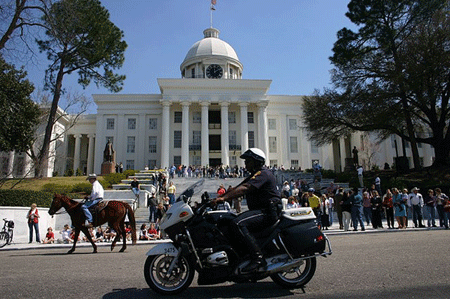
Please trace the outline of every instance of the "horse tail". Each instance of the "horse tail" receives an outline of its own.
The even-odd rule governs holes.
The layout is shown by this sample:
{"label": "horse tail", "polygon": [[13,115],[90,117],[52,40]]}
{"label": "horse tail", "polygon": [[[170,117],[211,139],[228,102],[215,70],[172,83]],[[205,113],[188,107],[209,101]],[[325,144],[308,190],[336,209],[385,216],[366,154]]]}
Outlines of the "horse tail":
{"label": "horse tail", "polygon": [[136,223],[134,213],[130,205],[126,203],[124,203],[125,207],[127,211],[129,222],[131,227],[132,237],[132,243],[133,245],[136,244],[137,240],[136,231]]}

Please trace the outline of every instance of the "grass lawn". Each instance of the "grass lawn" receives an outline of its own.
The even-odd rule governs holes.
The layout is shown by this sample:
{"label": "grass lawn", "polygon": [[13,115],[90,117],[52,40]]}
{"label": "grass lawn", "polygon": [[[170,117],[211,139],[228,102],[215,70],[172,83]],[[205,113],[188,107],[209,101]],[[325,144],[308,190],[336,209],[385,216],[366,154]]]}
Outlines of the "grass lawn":
{"label": "grass lawn", "polygon": [[[68,185],[75,185],[79,183],[87,182],[86,180],[86,176],[73,176],[71,177],[58,177],[46,178],[36,179],[34,178],[24,179],[17,185],[12,189],[18,190],[22,190],[41,191],[43,186],[47,184]],[[4,185],[0,187],[0,188],[5,189],[9,189],[20,180],[16,179],[12,179],[6,181]]]}

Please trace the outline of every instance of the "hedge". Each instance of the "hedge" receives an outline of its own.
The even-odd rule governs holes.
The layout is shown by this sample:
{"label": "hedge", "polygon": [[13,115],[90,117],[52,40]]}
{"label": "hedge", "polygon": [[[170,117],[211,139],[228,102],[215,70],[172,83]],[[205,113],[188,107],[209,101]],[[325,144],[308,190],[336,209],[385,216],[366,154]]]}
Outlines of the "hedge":
{"label": "hedge", "polygon": [[16,190],[6,190],[0,189],[0,206],[9,206],[30,207],[32,203],[36,203],[40,207],[45,207],[49,208],[53,199],[53,193],[41,191]]}

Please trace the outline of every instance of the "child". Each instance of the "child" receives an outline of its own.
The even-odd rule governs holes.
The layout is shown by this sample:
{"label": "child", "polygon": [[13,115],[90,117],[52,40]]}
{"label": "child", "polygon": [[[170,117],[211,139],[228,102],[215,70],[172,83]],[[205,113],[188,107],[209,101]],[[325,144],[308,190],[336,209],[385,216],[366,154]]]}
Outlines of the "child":
{"label": "child", "polygon": [[55,239],[54,238],[54,234],[52,230],[52,227],[50,227],[47,229],[47,233],[44,240],[42,241],[44,245],[45,244],[50,244],[54,243]]}

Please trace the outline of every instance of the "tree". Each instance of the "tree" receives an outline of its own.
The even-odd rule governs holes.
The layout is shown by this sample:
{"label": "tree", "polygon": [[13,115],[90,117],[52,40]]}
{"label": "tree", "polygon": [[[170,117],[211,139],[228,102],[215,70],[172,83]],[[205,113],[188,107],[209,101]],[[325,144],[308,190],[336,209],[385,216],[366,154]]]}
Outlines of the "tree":
{"label": "tree", "polygon": [[34,89],[33,85],[29,81],[25,79],[27,73],[22,70],[16,70],[13,66],[6,63],[0,55],[0,151],[9,151],[26,152],[32,147],[33,139],[33,135],[29,132],[33,132],[38,123],[40,114],[37,104],[32,101],[30,96]]}
{"label": "tree", "polygon": [[48,152],[58,107],[58,103],[63,91],[62,85],[64,76],[73,72],[78,72],[78,82],[85,88],[92,81],[107,88],[114,93],[121,90],[125,76],[116,74],[112,71],[121,67],[124,61],[124,52],[127,46],[126,42],[122,40],[124,33],[110,21],[108,11],[102,6],[98,0],[62,0],[53,4],[47,13],[43,17],[43,24],[50,29],[46,30],[47,39],[37,41],[41,52],[46,52],[48,58],[51,62],[45,76],[45,87],[52,92],[53,96],[43,143],[36,160],[36,176],[42,177],[42,167],[48,159]]}
{"label": "tree", "polygon": [[356,131],[376,131],[381,141],[393,133],[410,142],[413,155],[414,167],[420,167],[417,142],[432,144],[435,150],[435,165],[448,164],[450,151],[449,111],[450,79],[450,35],[449,2],[445,0],[352,0],[349,4],[346,16],[359,27],[358,33],[344,27],[338,33],[338,38],[333,48],[334,55],[329,58],[335,67],[332,71],[333,89],[326,89],[322,92],[317,91],[303,102],[304,120],[311,133],[310,138],[318,140],[320,144],[328,143],[337,138]]}
{"label": "tree", "polygon": [[[0,7],[0,34],[1,32],[0,41],[0,50],[5,49],[6,43],[15,37],[22,39],[24,41],[28,35],[24,32],[30,27],[35,27],[33,26],[43,27],[43,24],[39,21],[39,16],[46,13],[48,5],[50,0],[9,0],[2,3]],[[15,34],[18,30],[19,34]]]}

